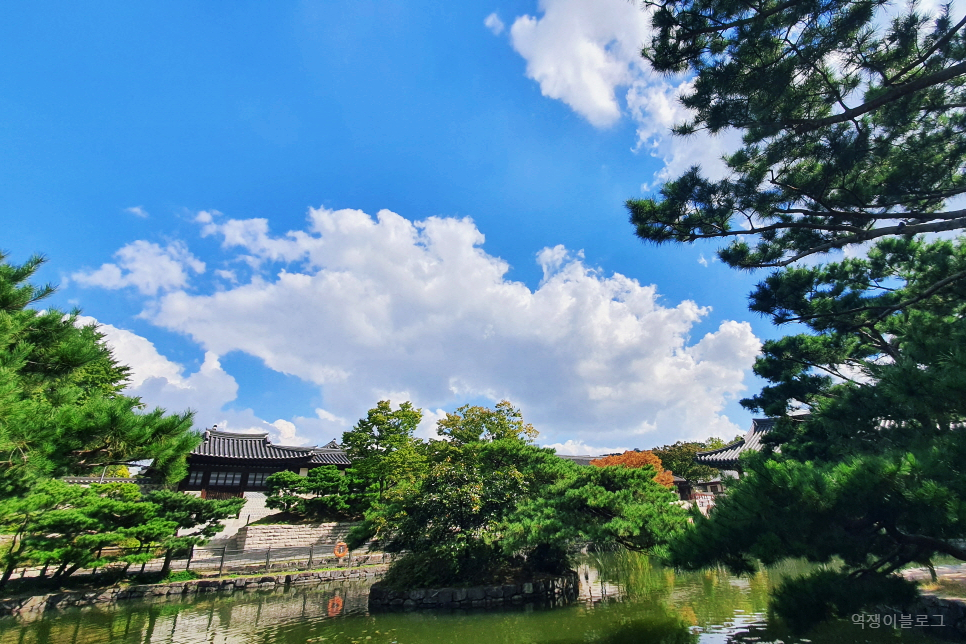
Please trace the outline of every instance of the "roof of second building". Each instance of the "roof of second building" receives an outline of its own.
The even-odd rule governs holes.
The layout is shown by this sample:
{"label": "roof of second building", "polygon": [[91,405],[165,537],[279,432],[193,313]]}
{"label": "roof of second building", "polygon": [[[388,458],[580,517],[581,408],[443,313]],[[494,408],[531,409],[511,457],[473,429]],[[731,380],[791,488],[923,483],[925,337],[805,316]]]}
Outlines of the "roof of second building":
{"label": "roof of second building", "polygon": [[601,458],[600,456],[580,455],[571,455],[557,454],[557,456],[564,459],[569,460],[579,465],[590,465],[591,461]]}
{"label": "roof of second building", "polygon": [[341,448],[329,448],[328,444],[325,448],[313,449],[310,464],[333,465],[351,465],[349,458]]}
{"label": "roof of second building", "polygon": [[733,469],[737,467],[740,455],[747,451],[759,451],[762,446],[762,437],[770,431],[774,426],[776,419],[770,418],[768,419],[754,419],[751,428],[742,439],[718,449],[700,452],[695,455],[694,461],[699,464],[706,465],[719,469]]}

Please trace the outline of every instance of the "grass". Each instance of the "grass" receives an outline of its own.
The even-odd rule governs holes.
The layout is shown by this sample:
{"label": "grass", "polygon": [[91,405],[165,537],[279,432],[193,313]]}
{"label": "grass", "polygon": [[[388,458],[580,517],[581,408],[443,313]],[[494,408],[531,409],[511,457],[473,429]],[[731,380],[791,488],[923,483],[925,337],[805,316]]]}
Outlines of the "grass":
{"label": "grass", "polygon": [[920,587],[922,590],[949,597],[962,598],[966,598],[966,582],[959,580],[944,578],[940,578],[936,581],[923,583]]}
{"label": "grass", "polygon": [[182,570],[184,571],[170,572],[162,581],[162,583],[173,583],[189,581],[197,579],[201,577],[197,572],[189,570]]}

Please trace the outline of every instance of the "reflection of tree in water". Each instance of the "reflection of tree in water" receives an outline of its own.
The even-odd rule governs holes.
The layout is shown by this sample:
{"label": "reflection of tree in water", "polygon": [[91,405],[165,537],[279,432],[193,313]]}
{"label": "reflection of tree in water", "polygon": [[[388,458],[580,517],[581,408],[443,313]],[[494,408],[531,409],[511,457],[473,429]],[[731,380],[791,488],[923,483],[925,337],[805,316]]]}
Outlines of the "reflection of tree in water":
{"label": "reflection of tree in water", "polygon": [[815,567],[799,562],[787,562],[775,567],[761,570],[751,576],[735,577],[723,568],[687,573],[679,573],[663,566],[656,560],[640,553],[619,550],[588,555],[587,564],[597,570],[600,580],[608,587],[617,588],[622,597],[631,601],[660,606],[692,625],[706,627],[732,623],[736,620],[761,621],[767,612],[770,590],[787,576],[798,576]]}
{"label": "reflection of tree in water", "polygon": [[[0,644],[120,644],[124,643],[155,644],[190,641],[196,635],[199,642],[206,641],[204,633],[218,633],[228,641],[236,641],[233,636],[259,631],[269,631],[328,618],[332,599],[337,597],[342,600],[339,613],[365,613],[369,584],[364,582],[345,582],[309,587],[198,595],[186,598],[174,597],[143,601],[133,601],[81,610],[49,611],[33,621],[16,622],[14,618],[3,618],[0,622]],[[267,641],[288,642],[284,637],[270,637]]]}

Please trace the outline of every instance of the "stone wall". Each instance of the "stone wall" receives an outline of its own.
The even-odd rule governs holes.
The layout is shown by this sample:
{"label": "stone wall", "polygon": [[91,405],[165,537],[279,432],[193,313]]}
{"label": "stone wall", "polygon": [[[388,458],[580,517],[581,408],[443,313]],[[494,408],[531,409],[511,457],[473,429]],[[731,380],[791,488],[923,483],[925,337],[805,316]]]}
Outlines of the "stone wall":
{"label": "stone wall", "polygon": [[388,609],[400,609],[405,610],[451,608],[479,608],[547,602],[556,603],[567,603],[576,599],[579,592],[579,577],[575,571],[564,575],[524,583],[464,588],[421,589],[403,591],[398,591],[381,587],[378,582],[371,587],[369,597],[369,610]]}
{"label": "stone wall", "polygon": [[[944,597],[928,592],[923,592],[916,605],[912,610],[912,615],[929,615],[928,634],[946,639],[961,640],[966,639],[966,600],[958,598]],[[895,612],[900,615],[900,610]]]}
{"label": "stone wall", "polygon": [[344,541],[348,533],[356,523],[352,522],[287,525],[250,525],[240,528],[232,539],[231,548],[241,550],[260,550],[271,548],[305,547],[326,545],[331,546],[340,541]]}
{"label": "stone wall", "polygon": [[38,616],[47,610],[109,604],[128,599],[139,599],[207,593],[262,590],[273,589],[291,584],[308,585],[347,580],[359,580],[376,577],[388,569],[388,564],[283,574],[217,579],[202,579],[183,582],[160,584],[120,586],[84,591],[66,591],[57,593],[0,600],[0,616],[13,615],[28,618]]}

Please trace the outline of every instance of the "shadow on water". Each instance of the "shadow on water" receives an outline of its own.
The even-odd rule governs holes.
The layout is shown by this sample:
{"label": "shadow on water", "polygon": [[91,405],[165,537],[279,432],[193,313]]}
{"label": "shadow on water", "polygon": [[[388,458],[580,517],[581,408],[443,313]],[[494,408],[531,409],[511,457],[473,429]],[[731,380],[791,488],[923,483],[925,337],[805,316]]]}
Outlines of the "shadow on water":
{"label": "shadow on water", "polygon": [[801,574],[807,567],[791,564],[739,579],[721,571],[681,574],[634,553],[605,553],[586,556],[580,563],[581,597],[575,605],[551,609],[529,606],[475,612],[449,611],[367,614],[368,582],[348,582],[252,592],[223,593],[122,603],[107,607],[53,611],[29,622],[0,618],[0,644],[202,644],[424,644],[428,643],[487,644],[563,644],[592,643],[702,644],[792,642],[830,643],[933,642],[917,631],[863,630],[849,623],[832,624],[799,641],[766,622],[768,591],[786,576]]}

